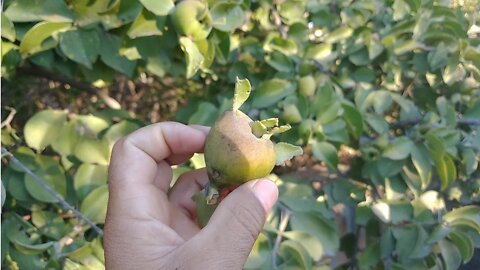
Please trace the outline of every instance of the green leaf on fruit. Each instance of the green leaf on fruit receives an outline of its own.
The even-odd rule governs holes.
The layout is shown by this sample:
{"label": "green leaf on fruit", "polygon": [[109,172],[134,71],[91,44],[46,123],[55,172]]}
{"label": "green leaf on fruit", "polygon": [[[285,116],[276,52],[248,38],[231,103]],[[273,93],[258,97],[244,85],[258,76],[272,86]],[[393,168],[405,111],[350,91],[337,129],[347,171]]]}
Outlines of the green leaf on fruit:
{"label": "green leaf on fruit", "polygon": [[287,143],[280,142],[280,143],[275,144],[276,164],[276,165],[280,165],[284,164],[284,162],[289,160],[293,158],[295,156],[302,155],[303,153],[303,149],[299,146],[294,145]]}

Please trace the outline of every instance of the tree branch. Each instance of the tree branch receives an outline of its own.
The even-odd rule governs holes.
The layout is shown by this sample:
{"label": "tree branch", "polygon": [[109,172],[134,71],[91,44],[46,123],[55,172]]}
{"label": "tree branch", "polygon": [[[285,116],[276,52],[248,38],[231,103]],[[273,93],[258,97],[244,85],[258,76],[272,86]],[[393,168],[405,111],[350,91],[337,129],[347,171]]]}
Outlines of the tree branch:
{"label": "tree branch", "polygon": [[98,235],[103,236],[103,230],[98,227],[98,226],[76,209],[63,199],[64,198],[55,191],[41,178],[36,175],[27,167],[21,162],[11,153],[2,146],[1,153],[2,157],[9,156],[10,162],[11,162],[19,167],[26,173],[30,176],[40,185],[51,195],[56,199],[57,199],[59,203],[64,209],[72,211],[76,216],[92,227],[92,228]]}
{"label": "tree branch", "polygon": [[274,269],[277,269],[277,253],[281,243],[282,238],[289,221],[291,214],[290,210],[287,210],[289,209],[283,207],[281,210],[281,218],[277,235],[274,245],[272,249],[272,265]]}
{"label": "tree branch", "polygon": [[284,26],[281,20],[280,13],[279,15],[276,5],[279,3],[275,3],[272,7],[271,12],[275,24],[278,28],[280,32],[282,38],[285,39],[287,38],[287,34],[285,24]]}
{"label": "tree branch", "polygon": [[6,118],[1,124],[1,128],[4,128],[5,126],[9,126],[14,117],[16,113],[17,112],[15,108],[7,107],[5,108],[10,111],[9,115]]}
{"label": "tree branch", "polygon": [[107,106],[113,109],[120,109],[121,107],[118,101],[109,96],[98,88],[92,86],[88,83],[82,82],[47,70],[34,66],[24,66],[18,69],[21,72],[38,77],[41,77],[64,84],[67,84],[77,89],[88,92],[89,94],[96,95],[102,98]]}

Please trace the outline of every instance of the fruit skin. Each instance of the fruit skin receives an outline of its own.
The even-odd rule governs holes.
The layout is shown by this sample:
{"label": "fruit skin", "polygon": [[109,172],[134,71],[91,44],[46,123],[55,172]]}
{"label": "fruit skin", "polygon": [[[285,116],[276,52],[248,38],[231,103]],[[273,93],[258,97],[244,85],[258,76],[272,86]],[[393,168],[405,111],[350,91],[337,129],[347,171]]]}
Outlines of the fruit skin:
{"label": "fruit skin", "polygon": [[[171,16],[172,21],[175,28],[179,34],[191,37],[194,40],[198,40],[205,39],[209,34],[212,28],[210,24],[210,16],[208,12],[207,6],[202,2],[195,0],[184,0],[186,1],[179,2],[172,13]],[[205,22],[200,22],[203,20]]]}
{"label": "fruit skin", "polygon": [[316,89],[316,82],[313,76],[309,75],[298,79],[299,89],[300,94],[307,97],[313,95]]}
{"label": "fruit skin", "polygon": [[218,187],[225,187],[233,185],[238,185],[253,179],[261,178],[267,176],[275,166],[276,158],[273,142],[268,139],[262,138],[258,138],[252,133],[250,125],[253,121],[249,117],[239,110],[225,112],[217,121],[211,129],[207,137],[206,141],[204,154],[208,175],[211,182]]}

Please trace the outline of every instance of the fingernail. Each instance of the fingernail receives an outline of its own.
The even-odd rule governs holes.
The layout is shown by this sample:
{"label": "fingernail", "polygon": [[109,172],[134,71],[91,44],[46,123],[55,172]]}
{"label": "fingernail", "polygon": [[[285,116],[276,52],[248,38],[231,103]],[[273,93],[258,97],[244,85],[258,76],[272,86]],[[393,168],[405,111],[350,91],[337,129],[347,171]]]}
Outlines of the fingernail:
{"label": "fingernail", "polygon": [[268,179],[262,179],[255,181],[253,184],[252,190],[255,195],[257,198],[261,203],[267,213],[270,212],[271,209],[275,203],[278,197],[278,191],[277,187],[275,183]]}

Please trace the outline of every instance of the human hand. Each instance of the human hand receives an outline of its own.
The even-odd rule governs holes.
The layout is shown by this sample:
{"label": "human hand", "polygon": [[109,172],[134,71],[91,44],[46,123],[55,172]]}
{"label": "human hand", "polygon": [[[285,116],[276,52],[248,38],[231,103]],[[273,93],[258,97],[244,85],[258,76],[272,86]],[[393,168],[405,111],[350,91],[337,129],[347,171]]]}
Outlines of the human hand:
{"label": "human hand", "polygon": [[208,181],[205,169],[196,170],[182,174],[173,187],[169,190],[172,174],[171,166],[185,162],[195,153],[202,152],[208,128],[200,126],[188,126],[173,122],[164,122],[145,127],[118,141],[114,146],[109,171],[109,198],[104,238],[106,269],[242,269],[254,243],[263,227],[267,213],[271,210],[278,196],[278,191],[274,183],[266,179],[254,180],[244,184],[228,195],[219,205],[205,228],[200,229],[196,221],[196,207],[191,198],[195,193],[199,192]]}

